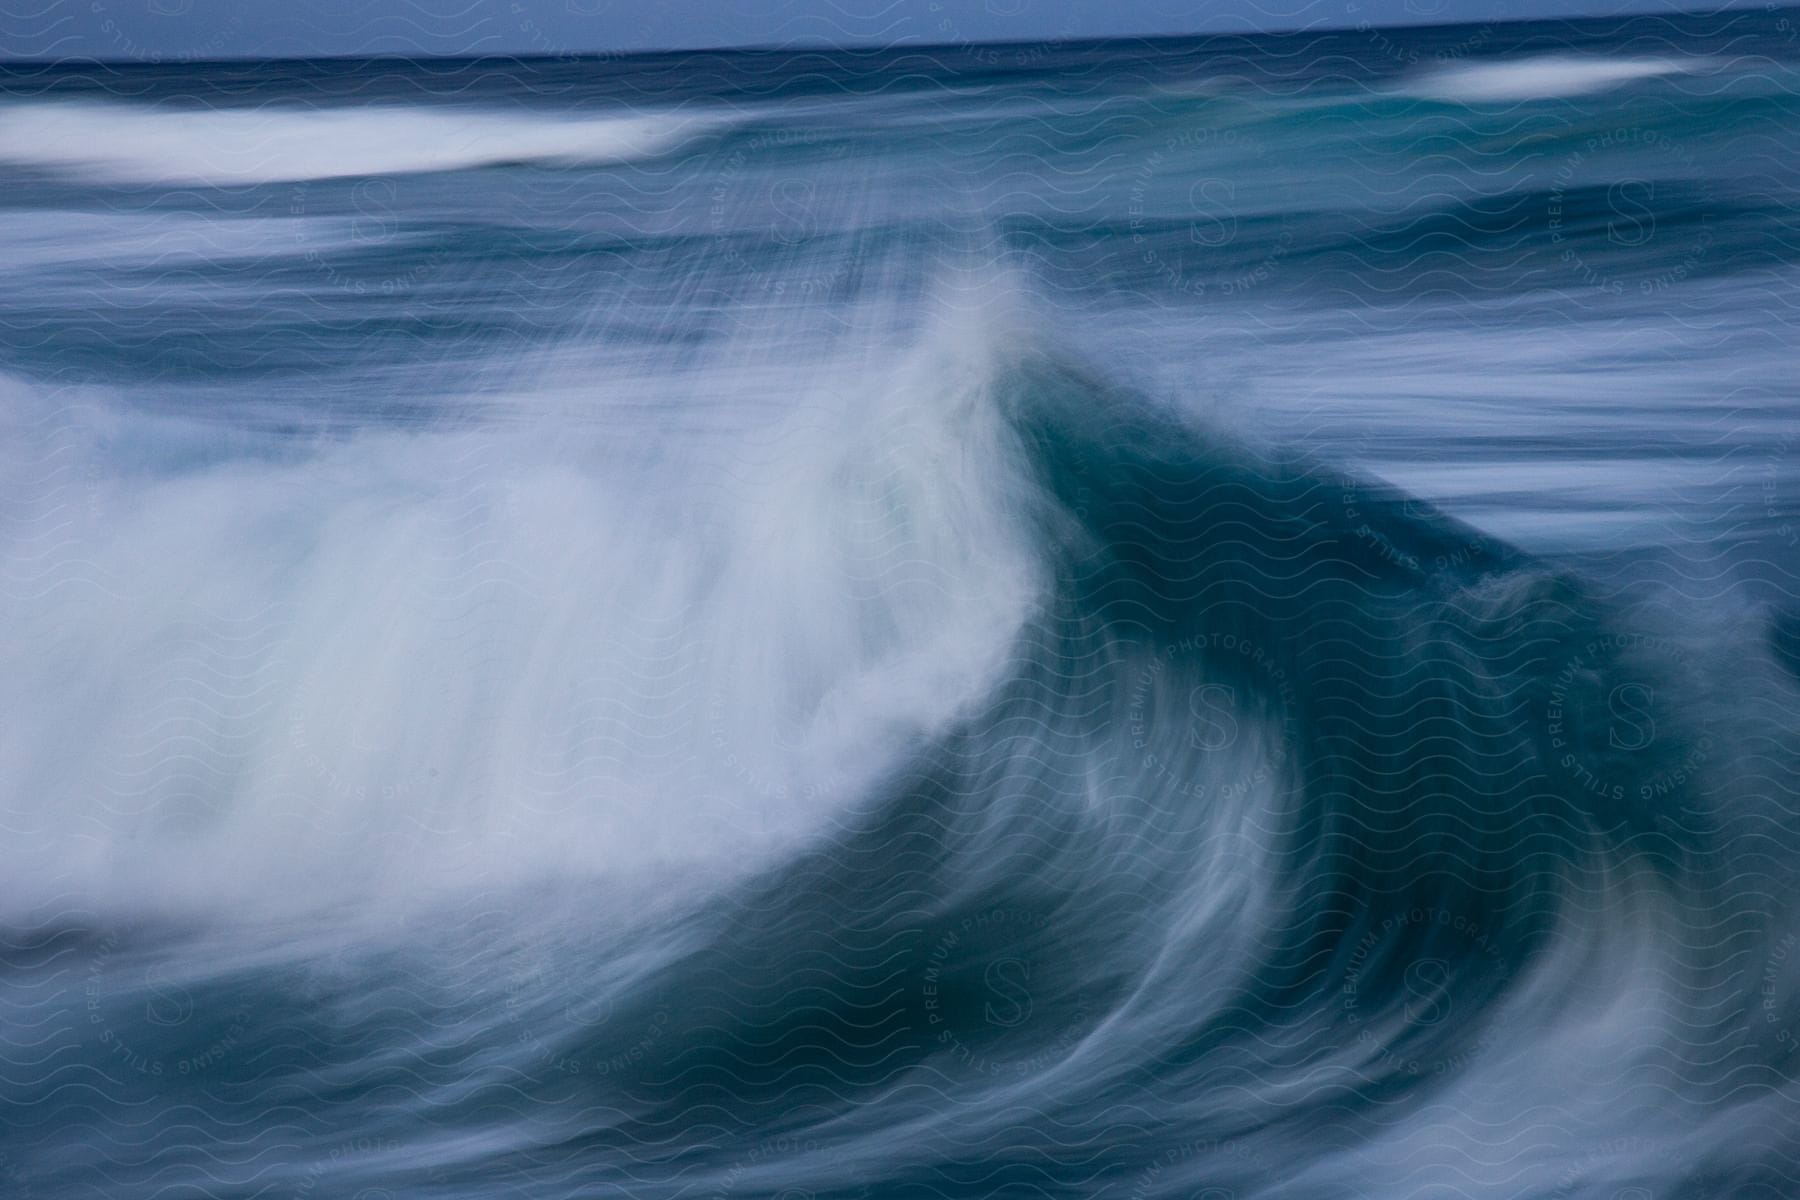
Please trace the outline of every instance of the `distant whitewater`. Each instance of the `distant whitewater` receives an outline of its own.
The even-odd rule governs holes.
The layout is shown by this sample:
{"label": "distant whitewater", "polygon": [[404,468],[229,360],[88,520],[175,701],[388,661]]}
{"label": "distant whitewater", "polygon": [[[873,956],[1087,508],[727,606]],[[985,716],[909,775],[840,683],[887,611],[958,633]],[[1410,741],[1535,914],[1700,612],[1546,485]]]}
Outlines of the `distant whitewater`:
{"label": "distant whitewater", "polygon": [[1800,80],[1788,13],[1618,23],[1477,26],[1212,41],[554,61],[13,68],[0,73],[0,713],[0,1196],[77,1198],[570,1197],[1776,1200],[1800,1189],[1800,474],[1793,419]]}
{"label": "distant whitewater", "polygon": [[1640,58],[1593,54],[1549,54],[1494,61],[1456,62],[1428,70],[1402,84],[1402,88],[1425,98],[1470,104],[1538,101],[1574,97],[1659,77],[1704,72],[1713,66],[1707,59],[1697,56]]}
{"label": "distant whitewater", "polygon": [[440,109],[410,105],[366,105],[351,109],[263,108],[240,110],[159,111],[118,103],[16,103],[0,114],[0,161],[48,167],[100,181],[217,187],[473,169],[510,163],[554,165],[604,164],[654,157],[679,145],[687,135],[709,124],[702,116],[625,110],[609,115],[553,119],[520,112]]}

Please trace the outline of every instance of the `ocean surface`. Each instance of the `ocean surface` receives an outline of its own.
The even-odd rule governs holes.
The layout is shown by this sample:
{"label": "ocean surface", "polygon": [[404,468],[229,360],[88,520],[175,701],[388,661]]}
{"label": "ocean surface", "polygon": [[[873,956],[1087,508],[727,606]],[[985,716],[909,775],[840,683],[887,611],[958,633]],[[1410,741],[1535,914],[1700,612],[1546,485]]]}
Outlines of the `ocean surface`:
{"label": "ocean surface", "polygon": [[8,65],[0,69],[0,1195],[12,1200],[1107,1199],[1125,1200],[1792,1200],[1800,1173],[1800,10],[1704,17],[1072,44],[912,47],[877,53],[727,53],[518,60]]}

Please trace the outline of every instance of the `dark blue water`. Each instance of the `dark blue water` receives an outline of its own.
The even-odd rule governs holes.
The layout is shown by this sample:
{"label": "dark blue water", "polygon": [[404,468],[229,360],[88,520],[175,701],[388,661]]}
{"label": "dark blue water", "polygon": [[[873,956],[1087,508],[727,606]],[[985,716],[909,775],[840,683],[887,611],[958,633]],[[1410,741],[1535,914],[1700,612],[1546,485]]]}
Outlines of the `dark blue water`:
{"label": "dark blue water", "polygon": [[1800,24],[1781,10],[1648,21],[1337,32],[1255,39],[578,59],[5,67],[0,94],[0,1195],[24,1197],[475,1197],[1768,1198],[1800,1190],[1800,728],[1800,356]]}

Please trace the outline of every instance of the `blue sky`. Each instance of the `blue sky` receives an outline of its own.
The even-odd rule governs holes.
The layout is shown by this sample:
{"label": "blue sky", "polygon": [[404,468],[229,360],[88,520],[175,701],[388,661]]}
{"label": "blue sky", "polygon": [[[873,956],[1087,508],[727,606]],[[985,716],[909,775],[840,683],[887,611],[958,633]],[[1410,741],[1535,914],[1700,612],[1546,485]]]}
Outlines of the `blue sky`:
{"label": "blue sky", "polygon": [[[1650,0],[752,0],[750,0],[0,0],[0,58],[84,57],[117,60],[367,54],[567,53],[738,45],[871,45],[1208,32],[1240,32],[1378,23],[1397,24],[1672,11],[1687,6]],[[1763,7],[1761,0],[1743,0],[1735,7]]]}

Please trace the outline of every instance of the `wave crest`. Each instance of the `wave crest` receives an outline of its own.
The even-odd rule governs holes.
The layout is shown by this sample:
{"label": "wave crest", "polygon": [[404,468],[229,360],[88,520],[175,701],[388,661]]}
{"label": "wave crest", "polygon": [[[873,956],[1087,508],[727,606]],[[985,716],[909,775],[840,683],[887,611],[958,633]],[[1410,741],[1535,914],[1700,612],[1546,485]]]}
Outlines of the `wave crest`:
{"label": "wave crest", "polygon": [[688,139],[722,124],[727,118],[665,111],[624,111],[617,114],[553,118],[474,109],[456,110],[395,105],[303,110],[282,108],[178,110],[86,102],[35,102],[0,108],[0,160],[51,169],[106,183],[223,186],[446,171],[512,163],[598,165],[639,160],[667,153]]}

